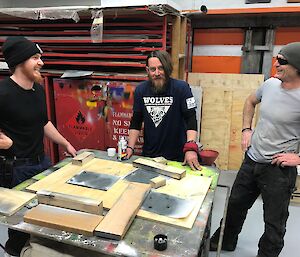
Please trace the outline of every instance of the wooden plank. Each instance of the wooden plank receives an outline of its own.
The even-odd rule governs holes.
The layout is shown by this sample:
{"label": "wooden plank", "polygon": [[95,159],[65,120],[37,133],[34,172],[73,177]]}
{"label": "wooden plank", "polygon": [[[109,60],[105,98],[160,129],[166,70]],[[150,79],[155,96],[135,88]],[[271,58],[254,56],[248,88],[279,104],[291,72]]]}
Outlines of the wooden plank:
{"label": "wooden plank", "polygon": [[186,171],[183,169],[178,168],[170,166],[165,165],[151,160],[142,158],[139,158],[133,161],[133,166],[138,168],[142,168],[148,170],[154,171],[163,175],[165,175],[176,179],[180,179],[186,175]]}
{"label": "wooden plank", "polygon": [[39,204],[44,204],[59,207],[75,210],[89,213],[98,215],[102,215],[103,213],[103,203],[89,198],[79,196],[69,195],[61,193],[51,192],[46,190],[42,190],[37,192],[37,196]]}
{"label": "wooden plank", "polygon": [[165,164],[166,165],[168,161],[168,160],[163,157],[154,157],[156,158],[152,158],[152,160],[158,163]]}
{"label": "wooden plank", "polygon": [[156,177],[150,180],[150,183],[151,187],[156,189],[158,188],[166,185],[166,179],[160,176]]}
{"label": "wooden plank", "polygon": [[94,230],[104,217],[102,216],[66,209],[58,207],[40,204],[29,211],[24,215],[24,221],[28,223],[66,231],[74,233],[81,234],[88,236],[92,236]]}
{"label": "wooden plank", "polygon": [[66,183],[70,178],[84,170],[92,171],[97,173],[108,174],[122,177],[130,173],[136,169],[131,164],[114,161],[98,159],[99,158],[95,158],[90,161],[82,166],[73,165],[70,163],[56,171],[51,174],[43,179],[27,187],[28,190],[36,192],[40,190],[47,190],[52,192],[56,192],[65,194],[78,196],[90,198],[96,200],[100,202],[103,201],[103,207],[106,209],[110,209],[115,202],[120,196],[125,189],[127,185],[123,180],[120,180],[113,185],[108,191],[104,191],[70,184]]}
{"label": "wooden plank", "polygon": [[36,195],[31,193],[19,191],[13,189],[9,189],[0,187],[0,214],[7,216],[11,216],[12,215],[33,199]]}
{"label": "wooden plank", "polygon": [[72,163],[73,165],[77,165],[81,166],[85,164],[91,160],[95,157],[95,154],[91,152],[84,152],[76,156],[72,159]]}
{"label": "wooden plank", "polygon": [[178,78],[182,80],[183,80],[187,77],[185,77],[186,73],[185,65],[187,60],[185,59],[187,59],[185,55],[187,38],[187,17],[181,16],[180,31],[177,35],[179,37],[180,35],[180,41],[179,58],[179,70],[178,72],[179,76]]}
{"label": "wooden plank", "polygon": [[180,31],[181,27],[181,17],[179,16],[173,16],[172,19],[172,38],[171,55],[173,67],[173,71],[171,75],[174,78],[179,79],[179,64],[180,44],[180,39],[181,35]]}
{"label": "wooden plank", "polygon": [[95,235],[98,236],[117,240],[121,240],[125,235],[136,215],[145,197],[149,191],[151,187],[147,184],[135,183],[130,183],[124,192],[109,212],[105,216],[103,220],[97,227],[95,230]]}

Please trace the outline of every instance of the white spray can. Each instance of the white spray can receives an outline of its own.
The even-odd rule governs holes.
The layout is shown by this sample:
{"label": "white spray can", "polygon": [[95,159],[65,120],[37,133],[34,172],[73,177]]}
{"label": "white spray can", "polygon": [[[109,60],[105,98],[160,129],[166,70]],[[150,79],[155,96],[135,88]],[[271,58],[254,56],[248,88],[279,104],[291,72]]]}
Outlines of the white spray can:
{"label": "white spray can", "polygon": [[118,160],[123,160],[126,156],[127,142],[124,137],[121,137],[118,142]]}

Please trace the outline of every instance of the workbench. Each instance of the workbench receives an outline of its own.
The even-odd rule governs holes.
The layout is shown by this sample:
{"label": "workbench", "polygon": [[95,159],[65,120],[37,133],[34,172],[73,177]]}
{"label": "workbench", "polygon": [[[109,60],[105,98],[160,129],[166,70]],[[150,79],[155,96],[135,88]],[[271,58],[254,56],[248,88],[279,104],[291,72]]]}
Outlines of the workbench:
{"label": "workbench", "polygon": [[[30,208],[29,204],[10,217],[0,216],[0,222],[10,228],[28,233],[35,236],[45,238],[97,252],[99,252],[99,256],[104,256],[101,254],[106,254],[111,256],[146,256],[169,257],[174,256],[193,257],[197,256],[208,257],[208,247],[211,218],[212,207],[216,182],[212,184],[207,194],[201,207],[192,229],[186,229],[139,218],[135,219],[123,240],[119,241],[104,239],[96,236],[90,237],[64,231],[57,230],[30,224],[23,222],[24,213]],[[26,187],[52,173],[70,162],[72,158],[67,158],[32,178],[14,188],[20,190],[25,190]],[[168,237],[168,246],[166,250],[160,252],[153,248],[153,237],[158,234],[166,234]],[[86,149],[79,151],[90,151],[94,152],[96,157],[109,160],[116,160],[116,157],[108,157],[106,152],[95,150]],[[219,170],[215,167],[211,167],[215,173],[215,181],[219,175]],[[126,161],[131,163],[134,157]]]}

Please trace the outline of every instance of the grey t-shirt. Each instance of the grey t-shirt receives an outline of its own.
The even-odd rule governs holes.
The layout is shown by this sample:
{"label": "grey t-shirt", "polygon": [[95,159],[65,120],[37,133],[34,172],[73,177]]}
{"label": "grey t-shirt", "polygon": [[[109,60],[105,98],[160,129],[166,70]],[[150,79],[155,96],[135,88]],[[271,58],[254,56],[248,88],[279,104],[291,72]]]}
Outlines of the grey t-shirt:
{"label": "grey t-shirt", "polygon": [[254,130],[251,141],[251,145],[247,153],[250,158],[255,161],[261,163],[270,163],[273,155],[278,153],[287,152],[293,152],[298,153],[299,149],[298,149],[300,138],[300,88],[292,89],[284,89],[281,85],[281,81],[275,78],[270,78],[264,82],[260,88],[256,92],[257,99],[261,102],[260,109],[259,120],[255,129]]}

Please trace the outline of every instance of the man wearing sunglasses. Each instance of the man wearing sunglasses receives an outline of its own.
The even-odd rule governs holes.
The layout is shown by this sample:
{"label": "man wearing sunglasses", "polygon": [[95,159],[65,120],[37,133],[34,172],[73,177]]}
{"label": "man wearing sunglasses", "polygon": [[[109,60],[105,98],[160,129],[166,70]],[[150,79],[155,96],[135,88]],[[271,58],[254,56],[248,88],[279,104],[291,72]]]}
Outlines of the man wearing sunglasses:
{"label": "man wearing sunglasses", "polygon": [[[284,46],[280,51],[274,64],[276,72],[275,76],[265,81],[260,88],[246,99],[243,113],[242,148],[245,152],[245,158],[239,171],[231,191],[229,201],[222,248],[224,250],[231,251],[235,250],[240,233],[248,211],[261,193],[264,209],[264,221],[265,225],[264,232],[259,241],[258,257],[277,257],[283,248],[290,198],[294,188],[297,175],[297,170],[296,166],[300,164],[299,150],[300,130],[300,41]],[[260,116],[256,127],[252,131],[252,123],[255,107],[260,102]],[[210,249],[216,251],[219,239],[220,227],[211,238]]]}
{"label": "man wearing sunglasses", "polygon": [[201,169],[198,160],[198,145],[196,144],[197,134],[196,107],[196,103],[189,86],[186,82],[174,79],[170,77],[173,68],[169,54],[164,51],[154,51],[148,57],[146,61],[146,68],[149,79],[138,86],[135,91],[134,98],[133,115],[131,120],[127,152],[127,159],[132,156],[134,147],[138,139],[143,122],[144,124],[144,135],[143,156],[154,157],[162,156],[169,160],[182,161],[193,169]]}

